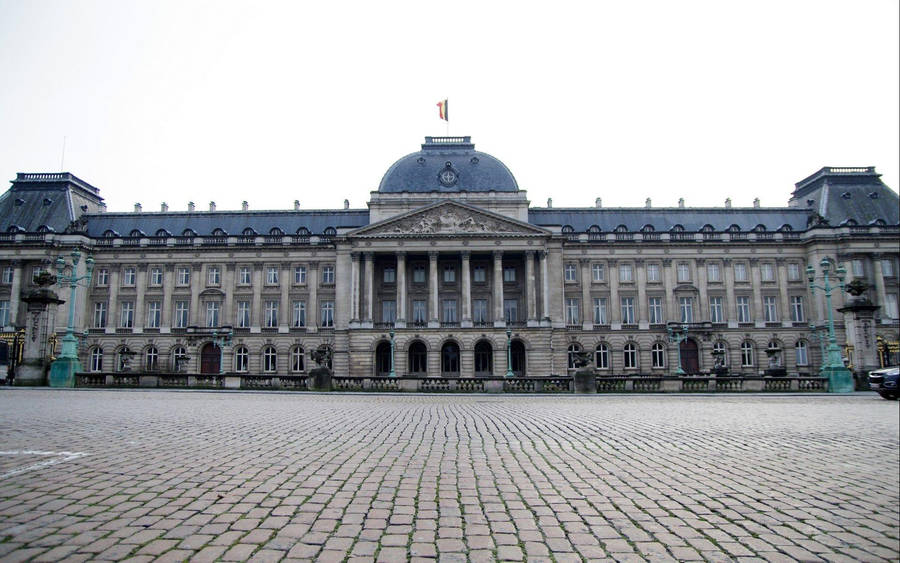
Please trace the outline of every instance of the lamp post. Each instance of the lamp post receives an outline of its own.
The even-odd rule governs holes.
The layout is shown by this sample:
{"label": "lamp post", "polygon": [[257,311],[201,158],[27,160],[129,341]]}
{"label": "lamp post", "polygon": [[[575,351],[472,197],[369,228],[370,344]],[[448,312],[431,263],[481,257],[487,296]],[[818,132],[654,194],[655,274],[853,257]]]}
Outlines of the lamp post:
{"label": "lamp post", "polygon": [[231,326],[224,326],[217,328],[212,329],[212,343],[219,348],[220,354],[220,358],[219,375],[224,374],[224,347],[232,344],[233,331]]}
{"label": "lamp post", "polygon": [[506,330],[507,340],[507,366],[506,377],[511,378],[515,376],[511,368],[511,337],[512,331],[508,326]]}
{"label": "lamp post", "polygon": [[688,338],[689,328],[686,324],[678,325],[674,323],[671,323],[666,326],[668,336],[668,340],[676,345],[677,349],[678,367],[676,371],[676,375],[685,375],[685,371],[683,370],[680,346],[681,343]]}
{"label": "lamp post", "polygon": [[390,339],[390,368],[389,377],[397,377],[395,370],[395,363],[394,359],[395,351],[395,343],[394,339],[396,334],[392,328],[389,333]]}
{"label": "lamp post", "polygon": [[[75,248],[70,255],[70,265],[62,255],[58,256],[55,262],[57,273],[57,283],[61,288],[68,284],[70,289],[67,329],[62,341],[61,353],[51,366],[49,381],[51,387],[74,387],[75,380],[74,375],[80,368],[77,351],[78,341],[74,334],[75,310],[76,291],[80,281],[91,279],[95,260],[90,255],[85,259],[86,273],[82,276],[78,275],[77,270],[82,254]],[[69,265],[69,274],[64,272]]]}
{"label": "lamp post", "polygon": [[[834,317],[832,307],[831,295],[834,288],[831,283],[831,275],[832,263],[830,259],[824,257],[819,264],[822,274],[823,284],[818,286],[815,282],[817,277],[815,269],[810,264],[806,269],[811,295],[815,294],[816,289],[823,290],[826,300],[826,308],[828,313],[827,332],[828,343],[826,351],[827,353],[820,371],[820,376],[829,378],[829,392],[841,393],[852,392],[854,388],[853,378],[849,370],[844,366],[839,348],[837,344],[834,329]],[[839,266],[834,271],[834,276],[837,280],[839,286],[842,290],[844,285],[843,280],[846,273],[845,269]]]}

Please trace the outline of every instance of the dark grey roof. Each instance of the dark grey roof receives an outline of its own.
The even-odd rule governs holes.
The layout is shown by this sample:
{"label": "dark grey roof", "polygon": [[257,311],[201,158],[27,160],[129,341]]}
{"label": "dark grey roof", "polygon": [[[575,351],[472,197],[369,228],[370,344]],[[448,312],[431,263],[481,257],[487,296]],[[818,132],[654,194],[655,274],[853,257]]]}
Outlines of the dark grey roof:
{"label": "dark grey roof", "polygon": [[7,232],[14,226],[26,232],[36,232],[44,227],[56,232],[63,232],[76,217],[82,213],[81,206],[95,211],[102,202],[98,189],[69,173],[18,173],[9,191],[0,196],[0,231]]}
{"label": "dark grey roof", "polygon": [[256,233],[265,235],[277,227],[287,234],[293,234],[304,227],[312,234],[322,234],[326,228],[352,228],[367,225],[369,221],[369,210],[352,209],[348,210],[257,211],[176,212],[154,213],[103,213],[86,215],[88,235],[100,238],[108,229],[122,236],[128,236],[134,229],[152,237],[160,228],[178,237],[185,229],[191,229],[199,235],[209,235],[216,229],[221,229],[230,235],[239,235],[247,228],[253,229]]}
{"label": "dark grey roof", "polygon": [[900,197],[882,182],[874,167],[858,167],[852,168],[824,167],[809,177],[796,184],[796,189],[792,196],[792,202],[826,218],[831,226],[839,226],[848,222],[854,222],[859,225],[868,225],[880,221],[890,225],[900,224]]}
{"label": "dark grey roof", "polygon": [[[427,137],[421,151],[409,154],[395,162],[386,172],[377,191],[386,193],[415,192],[419,193],[438,192],[486,192],[490,191],[509,192],[518,191],[518,185],[510,170],[499,160],[488,154],[474,150],[474,145],[470,141],[470,137]],[[442,183],[439,176],[446,170],[453,171],[456,181]]]}
{"label": "dark grey roof", "polygon": [[732,225],[737,225],[743,231],[749,231],[761,224],[769,231],[775,231],[787,224],[794,231],[805,230],[809,212],[802,209],[780,208],[578,208],[531,208],[529,212],[529,223],[543,226],[572,226],[575,232],[585,232],[594,224],[604,232],[610,232],[623,224],[629,231],[638,232],[646,225],[650,225],[658,232],[668,231],[679,224],[688,232],[700,231],[708,223],[716,231],[725,231]]}

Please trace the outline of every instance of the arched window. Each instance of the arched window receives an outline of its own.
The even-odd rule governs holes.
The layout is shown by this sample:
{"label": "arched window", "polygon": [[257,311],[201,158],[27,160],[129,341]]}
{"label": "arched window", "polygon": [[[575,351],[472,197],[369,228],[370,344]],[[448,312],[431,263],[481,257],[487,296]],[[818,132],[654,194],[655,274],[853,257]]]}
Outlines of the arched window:
{"label": "arched window", "polygon": [[411,374],[425,374],[427,371],[427,350],[424,344],[420,341],[415,341],[409,346],[408,353],[408,372]]}
{"label": "arched window", "polygon": [[493,373],[493,367],[492,362],[493,356],[493,352],[491,344],[484,340],[480,340],[474,348],[475,375],[489,375]]}
{"label": "arched window", "polygon": [[227,236],[227,232],[220,228],[217,228],[212,231],[211,235],[214,236],[219,236],[219,237],[223,236]]}
{"label": "arched window", "polygon": [[130,371],[133,354],[127,346],[123,346],[117,351],[116,360],[116,371],[120,372],[125,371]]}
{"label": "arched window", "polygon": [[784,224],[777,230],[780,232],[792,232],[793,228],[788,224]]}
{"label": "arched window", "polygon": [[133,229],[130,233],[129,235],[130,237],[139,238],[145,236],[143,232],[137,229]]}
{"label": "arched window", "polygon": [[623,224],[619,224],[614,230],[615,233],[624,233],[628,232],[628,227]]}
{"label": "arched window", "polygon": [[711,233],[715,230],[713,226],[709,224],[705,224],[700,230],[701,232],[706,233]]}
{"label": "arched window", "polygon": [[634,343],[629,343],[624,346],[623,351],[623,364],[626,369],[637,369],[637,349]]}
{"label": "arched window", "polygon": [[735,224],[731,224],[727,229],[727,232],[733,233],[734,232],[739,232],[741,231],[741,227]]}
{"label": "arched window", "polygon": [[301,227],[297,229],[295,238],[296,242],[303,243],[309,243],[310,232],[308,228],[305,227]]}
{"label": "arched window", "polygon": [[599,226],[595,225],[591,225],[588,230],[589,240],[600,240],[602,237],[602,232]]}
{"label": "arched window", "polygon": [[276,350],[274,346],[265,346],[263,353],[263,371],[271,373],[277,371],[277,354]]}
{"label": "arched window", "polygon": [[807,344],[805,340],[798,340],[795,344],[795,350],[796,366],[809,366],[808,348]]}
{"label": "arched window", "polygon": [[740,347],[741,353],[741,367],[752,367],[754,364],[754,353],[753,346],[752,342],[748,341],[742,342]]}
{"label": "arched window", "polygon": [[103,233],[103,237],[106,238],[113,238],[119,235],[115,231],[107,229],[104,233]]}
{"label": "arched window", "polygon": [[163,238],[171,236],[169,232],[164,229],[160,229],[156,231],[155,236]]}
{"label": "arched window", "polygon": [[284,234],[283,230],[277,227],[272,227],[274,228],[270,229],[269,234],[271,236],[283,236]]}
{"label": "arched window", "polygon": [[767,230],[766,226],[762,224],[758,224],[753,228],[753,232],[766,232]]}
{"label": "arched window", "polygon": [[146,371],[156,371],[158,368],[159,354],[158,349],[154,346],[150,346],[145,350],[144,366]]}
{"label": "arched window", "polygon": [[375,376],[389,376],[391,369],[391,347],[390,343],[386,341],[382,341],[376,348],[375,353]]}
{"label": "arched window", "polygon": [[248,349],[244,346],[239,346],[234,349],[234,370],[237,372],[247,372],[249,368],[249,354]]}
{"label": "arched window", "polygon": [[333,227],[328,227],[324,230],[322,238],[327,241],[331,239],[336,236],[336,229]]}
{"label": "arched window", "polygon": [[90,355],[90,371],[95,372],[99,372],[103,371],[103,351],[101,347],[96,347],[91,350]]}
{"label": "arched window", "polygon": [[186,237],[194,237],[196,236],[196,232],[189,228],[183,231],[181,236]]}
{"label": "arched window", "polygon": [[659,342],[654,343],[651,349],[652,368],[665,368],[666,351],[664,345]]}
{"label": "arched window", "polygon": [[300,346],[295,346],[291,351],[291,372],[299,373],[305,371],[304,356],[304,349]]}
{"label": "arched window", "polygon": [[187,368],[188,357],[186,350],[183,346],[176,346],[172,351],[172,363],[173,371],[182,371]]}
{"label": "arched window", "polygon": [[655,232],[655,228],[653,225],[647,224],[641,228],[641,232],[644,233],[650,233]]}
{"label": "arched window", "polygon": [[669,230],[672,232],[677,233],[681,233],[685,231],[685,228],[680,224],[676,224]]}
{"label": "arched window", "polygon": [[608,345],[604,343],[601,343],[596,346],[595,351],[595,366],[599,369],[609,369],[609,349]]}
{"label": "arched window", "polygon": [[41,225],[37,228],[36,232],[39,233],[48,233],[52,232],[52,230],[49,226],[45,225]]}
{"label": "arched window", "polygon": [[526,352],[524,343],[520,340],[516,339],[511,341],[510,349],[511,369],[516,376],[521,377],[526,375]]}
{"label": "arched window", "polygon": [[561,230],[562,234],[566,236],[570,240],[577,240],[577,236],[574,229],[571,225],[564,225]]}
{"label": "arched window", "polygon": [[243,230],[241,234],[244,236],[254,236],[258,233],[252,228],[248,227],[244,229]]}
{"label": "arched window", "polygon": [[460,355],[459,346],[453,342],[447,342],[442,346],[441,353],[441,370],[442,374],[457,375],[459,374],[459,361]]}
{"label": "arched window", "polygon": [[578,355],[582,350],[582,346],[577,343],[571,343],[567,348],[567,365],[568,369],[576,369],[576,359]]}

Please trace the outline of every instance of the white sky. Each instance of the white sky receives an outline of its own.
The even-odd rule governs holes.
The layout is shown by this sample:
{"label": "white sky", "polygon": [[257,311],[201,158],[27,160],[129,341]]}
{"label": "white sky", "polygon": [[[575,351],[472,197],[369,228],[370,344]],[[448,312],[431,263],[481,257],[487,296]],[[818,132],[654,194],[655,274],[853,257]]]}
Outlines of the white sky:
{"label": "white sky", "polygon": [[64,168],[100,188],[110,211],[130,211],[136,201],[152,212],[165,200],[173,210],[184,210],[190,199],[202,210],[214,199],[220,209],[237,209],[247,199],[252,209],[289,209],[296,198],[304,208],[339,208],[346,197],[353,207],[363,207],[390,164],[419,147],[425,135],[446,134],[435,103],[450,98],[450,134],[472,136],[477,148],[506,162],[534,205],[591,206],[598,195],[606,206],[642,206],[649,196],[655,206],[673,206],[683,196],[688,206],[721,206],[727,196],[743,207],[759,196],[764,207],[785,205],[795,182],[824,166],[876,166],[886,183],[897,191],[900,168],[900,73],[897,0],[538,2],[181,2],[0,0],[0,181],[12,180],[19,171],[59,171],[63,137],[67,137]]}

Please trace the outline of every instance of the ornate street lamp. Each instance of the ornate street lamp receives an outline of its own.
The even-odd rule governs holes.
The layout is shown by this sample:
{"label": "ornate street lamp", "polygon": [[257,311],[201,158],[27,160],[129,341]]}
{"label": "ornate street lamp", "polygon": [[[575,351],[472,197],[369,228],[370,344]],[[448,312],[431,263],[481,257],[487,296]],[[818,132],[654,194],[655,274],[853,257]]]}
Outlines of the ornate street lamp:
{"label": "ornate street lamp", "polygon": [[677,349],[678,367],[675,373],[678,375],[685,375],[686,372],[683,370],[682,363],[680,344],[689,337],[689,328],[687,324],[679,325],[675,323],[671,323],[666,326],[669,341],[675,344]]}
{"label": "ornate street lamp", "polygon": [[511,378],[515,376],[515,375],[511,368],[511,337],[512,331],[508,326],[506,331],[507,339],[507,370],[505,376]]}
{"label": "ornate street lamp", "polygon": [[218,328],[213,328],[211,335],[213,344],[219,348],[220,354],[220,359],[219,374],[223,375],[225,371],[224,366],[224,347],[232,345],[233,331],[231,326],[223,326]]}
{"label": "ornate street lamp", "polygon": [[[829,392],[842,393],[852,392],[854,388],[853,378],[850,372],[843,364],[840,350],[837,344],[834,329],[834,317],[832,307],[831,295],[833,288],[830,277],[832,265],[831,259],[823,258],[819,265],[822,273],[823,285],[817,285],[815,281],[817,277],[816,272],[812,265],[808,266],[806,270],[811,295],[815,295],[815,289],[823,290],[826,300],[826,307],[828,314],[827,333],[828,337],[827,354],[820,371],[820,376],[829,378]],[[845,269],[839,266],[833,271],[839,286],[842,290],[844,286],[843,280],[846,273]]]}
{"label": "ornate street lamp", "polygon": [[395,350],[395,343],[394,339],[396,334],[392,328],[389,333],[390,339],[390,368],[389,377],[397,377],[395,370],[395,364],[394,360]]}
{"label": "ornate street lamp", "polygon": [[[66,260],[62,255],[58,256],[55,262],[57,273],[57,283],[61,288],[68,284],[70,288],[70,295],[68,313],[68,320],[66,333],[62,340],[62,347],[60,355],[51,366],[49,381],[51,387],[74,387],[75,381],[74,374],[81,370],[77,353],[78,341],[74,334],[75,309],[76,291],[80,281],[91,279],[95,260],[89,255],[86,259],[86,274],[78,277],[77,270],[81,258],[81,254],[76,247],[70,254],[71,258],[70,264],[66,264]],[[69,265],[69,274],[64,273]]]}

